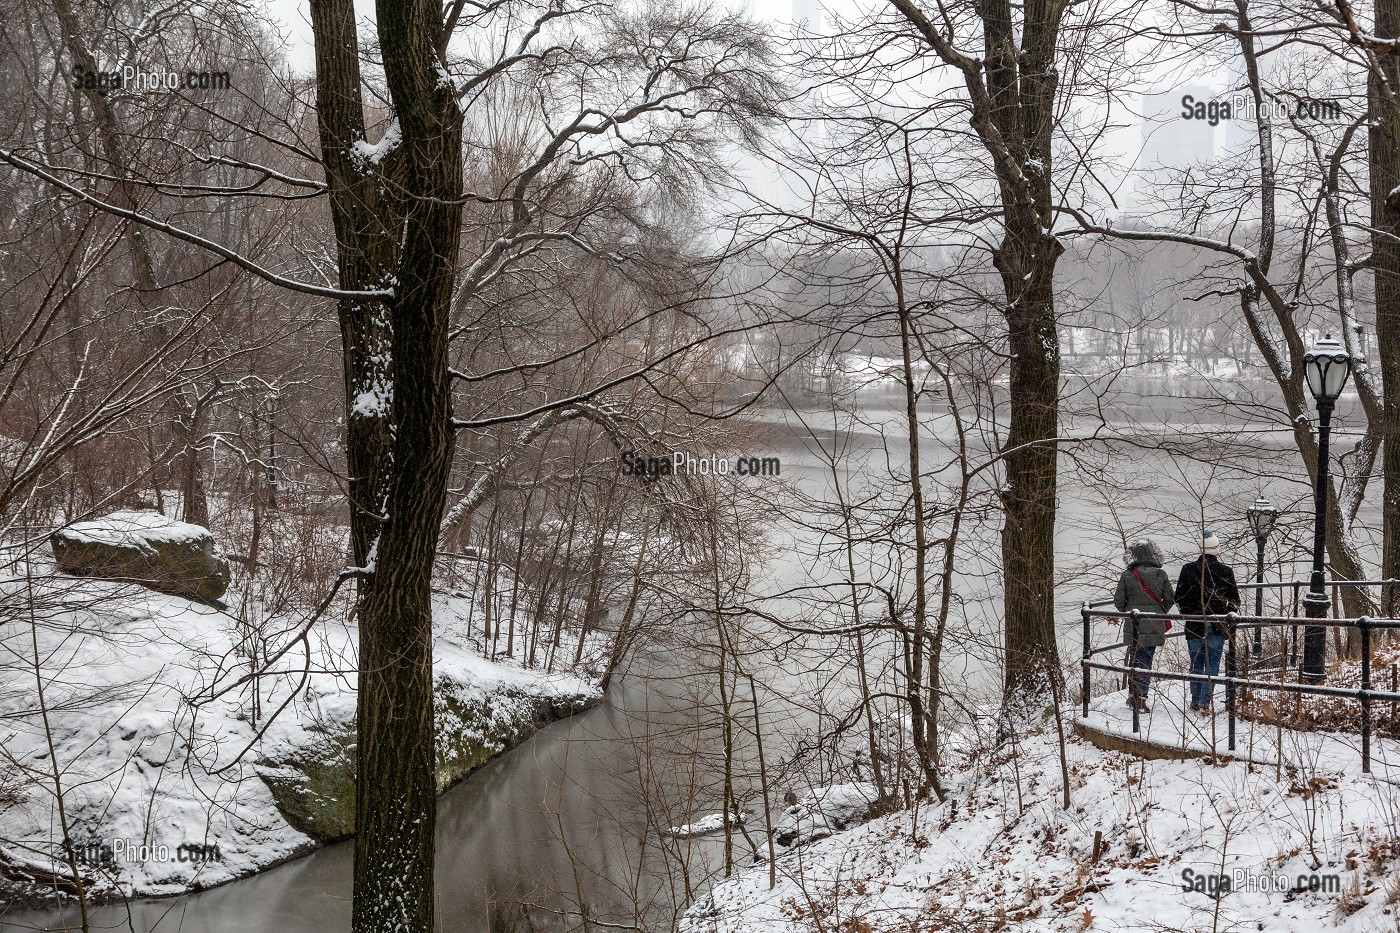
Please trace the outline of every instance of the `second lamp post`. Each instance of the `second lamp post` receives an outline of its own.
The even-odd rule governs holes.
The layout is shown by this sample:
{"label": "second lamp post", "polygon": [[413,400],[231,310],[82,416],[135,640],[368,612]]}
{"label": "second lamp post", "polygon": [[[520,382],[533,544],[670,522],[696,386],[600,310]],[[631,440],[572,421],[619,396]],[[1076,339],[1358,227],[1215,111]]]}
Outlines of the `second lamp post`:
{"label": "second lamp post", "polygon": [[[1247,510],[1247,515],[1255,537],[1257,548],[1255,604],[1254,611],[1255,617],[1262,617],[1263,578],[1266,541],[1274,526],[1277,516],[1277,512],[1268,499],[1260,495]],[[1255,662],[1262,660],[1262,623],[1256,622],[1253,637],[1252,655]]]}

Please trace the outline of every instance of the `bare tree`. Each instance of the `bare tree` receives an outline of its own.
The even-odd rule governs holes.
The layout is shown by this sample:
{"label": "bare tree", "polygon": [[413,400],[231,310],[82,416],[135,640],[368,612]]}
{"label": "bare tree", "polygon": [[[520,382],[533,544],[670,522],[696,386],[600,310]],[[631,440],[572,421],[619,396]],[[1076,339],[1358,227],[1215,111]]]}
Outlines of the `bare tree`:
{"label": "bare tree", "polygon": [[[1054,532],[1056,509],[1060,351],[1054,299],[1054,271],[1063,248],[1054,233],[1053,148],[1059,85],[1060,29],[1067,5],[1059,0],[1029,3],[1019,8],[1007,1],[941,8],[932,16],[912,0],[890,0],[934,57],[957,72],[965,86],[970,125],[990,159],[1002,240],[992,251],[992,262],[1002,280],[1009,355],[1009,419],[1002,447],[1005,475],[1001,494],[1005,518],[1002,546],[1004,584],[1005,706],[1015,714],[1040,705],[1061,677],[1054,622]],[[980,37],[980,56],[959,46]]]}

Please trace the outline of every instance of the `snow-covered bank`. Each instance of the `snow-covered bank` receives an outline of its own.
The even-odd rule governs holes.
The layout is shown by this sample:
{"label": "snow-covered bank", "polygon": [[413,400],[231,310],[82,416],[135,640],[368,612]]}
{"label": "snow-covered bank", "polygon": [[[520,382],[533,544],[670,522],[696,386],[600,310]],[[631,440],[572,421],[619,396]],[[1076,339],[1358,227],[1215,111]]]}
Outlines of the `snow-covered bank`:
{"label": "snow-covered bank", "polygon": [[[47,577],[0,581],[0,744],[6,767],[0,778],[0,900],[43,904],[75,889],[63,842],[66,833],[88,892],[98,897],[173,894],[211,886],[267,868],[351,831],[356,637],[353,626],[330,619],[312,624],[302,642],[298,620],[263,626],[253,639],[246,624],[210,606],[116,582]],[[597,687],[579,676],[542,674],[481,659],[475,646],[461,636],[464,601],[442,596],[435,601],[435,683],[437,699],[439,784],[445,788],[550,722],[597,702]],[[292,648],[272,665],[274,672],[243,683],[255,657],[264,658],[284,644]]]}
{"label": "snow-covered bank", "polygon": [[[1397,832],[1400,788],[1329,760],[1324,746],[1279,771],[1238,760],[1142,760],[1069,738],[1072,806],[1064,811],[1054,728],[997,753],[968,760],[947,801],[892,814],[789,852],[778,860],[777,886],[769,890],[767,865],[756,866],[718,885],[691,908],[681,926],[683,933],[773,933],[783,931],[1066,930],[1265,930],[1311,933],[1316,930],[1395,931],[1400,908]],[[1222,875],[1231,890],[1215,898]]]}

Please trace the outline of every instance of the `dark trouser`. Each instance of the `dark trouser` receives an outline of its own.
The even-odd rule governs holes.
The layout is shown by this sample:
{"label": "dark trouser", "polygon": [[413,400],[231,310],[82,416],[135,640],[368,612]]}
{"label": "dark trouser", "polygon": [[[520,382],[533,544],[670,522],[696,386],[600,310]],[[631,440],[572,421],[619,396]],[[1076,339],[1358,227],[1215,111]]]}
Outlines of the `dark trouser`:
{"label": "dark trouser", "polygon": [[[1226,641],[1226,636],[1210,629],[1205,639],[1191,637],[1187,638],[1191,674],[1207,674],[1218,677],[1221,657]],[[1198,709],[1210,706],[1212,698],[1213,684],[1192,680],[1190,684],[1191,708]]]}
{"label": "dark trouser", "polygon": [[1129,697],[1141,698],[1146,699],[1148,692],[1151,678],[1150,671],[1157,646],[1137,644],[1135,650],[1131,652],[1130,659],[1131,666],[1145,669],[1140,672],[1134,672],[1129,675]]}

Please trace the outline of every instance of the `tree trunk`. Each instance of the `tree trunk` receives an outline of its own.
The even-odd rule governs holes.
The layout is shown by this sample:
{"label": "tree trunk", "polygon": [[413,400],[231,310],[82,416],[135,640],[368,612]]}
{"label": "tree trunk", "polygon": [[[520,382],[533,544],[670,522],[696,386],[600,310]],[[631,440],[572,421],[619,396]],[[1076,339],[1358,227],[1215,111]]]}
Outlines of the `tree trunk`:
{"label": "tree trunk", "polygon": [[1005,664],[1004,704],[1010,712],[1057,694],[1060,675],[1054,621],[1054,558],[1053,537],[1056,514],[1059,363],[1051,281],[1059,246],[1040,236],[1041,243],[1019,243],[1010,236],[997,257],[1009,297],[1007,317],[1010,342],[1009,427],[1003,448],[1006,480],[1001,494],[1005,520],[1002,532]]}
{"label": "tree trunk", "polygon": [[358,933],[406,930],[433,931],[433,852],[436,792],[432,678],[431,581],[440,521],[445,507],[454,439],[448,355],[449,315],[459,243],[462,184],[461,117],[453,85],[440,79],[443,70],[436,49],[442,9],[432,0],[382,1],[376,6],[386,79],[402,135],[405,190],[413,196],[405,213],[395,298],[390,304],[394,369],[391,414],[394,430],[388,500],[372,582],[361,617],[353,930]]}
{"label": "tree trunk", "polygon": [[[1271,119],[1262,82],[1260,53],[1256,45],[1256,32],[1245,4],[1238,7],[1236,38],[1245,67],[1248,86],[1256,105],[1255,123],[1260,143],[1258,147],[1260,231],[1256,258],[1249,272],[1252,285],[1241,292],[1241,311],[1253,339],[1283,395],[1296,446],[1315,490],[1317,481],[1318,440],[1308,421],[1309,410],[1303,370],[1304,342],[1292,307],[1268,281],[1276,242],[1278,177]],[[1364,578],[1360,558],[1348,531],[1349,525],[1333,480],[1329,482],[1325,542],[1335,578],[1356,580]],[[1375,613],[1363,588],[1349,587],[1342,592],[1345,612],[1352,617]],[[1259,314],[1266,301],[1284,343],[1279,349]],[[1334,175],[1324,188],[1329,211],[1335,210],[1337,183]],[[1334,256],[1340,266],[1345,261],[1344,242],[1335,239]],[[1349,296],[1344,288],[1338,295],[1344,323]]]}
{"label": "tree trunk", "polygon": [[436,793],[432,681],[431,580],[440,523],[446,501],[453,446],[451,390],[448,362],[449,314],[459,247],[462,186],[461,112],[436,50],[442,12],[434,0],[382,1],[376,7],[386,80],[402,136],[404,190],[411,196],[403,217],[402,250],[390,314],[393,367],[391,416],[394,428],[388,498],[373,577],[361,614],[353,929],[357,933],[433,930],[433,851]]}
{"label": "tree trunk", "polygon": [[343,301],[339,308],[343,344],[352,550],[361,572],[358,599],[360,672],[357,709],[356,828],[352,929],[357,933],[433,930],[433,847],[436,795],[432,684],[431,579],[453,448],[447,324],[460,236],[461,113],[436,52],[442,10],[429,0],[378,4],[377,21],[388,87],[402,142],[375,163],[355,159],[354,147],[365,139],[358,44],[352,0],[314,0],[311,7],[317,64],[318,125],[336,232],[341,286],[350,290],[394,286],[395,298],[384,304]]}
{"label": "tree trunk", "polygon": [[[351,160],[352,146],[366,138],[353,0],[313,0],[310,7],[315,42],[318,127],[336,237],[340,287],[361,291],[380,287],[391,278],[399,254],[394,234],[394,210],[383,193],[383,177],[393,165],[365,172]],[[379,303],[339,301],[345,407],[348,497],[350,505],[351,554],[355,566],[365,567],[386,506],[387,472],[390,463],[389,388],[392,375],[388,312]]]}
{"label": "tree trunk", "polygon": [[1055,50],[1062,5],[1058,0],[1032,0],[1025,5],[1019,51],[1010,0],[998,0],[983,7],[990,121],[1013,147],[999,168],[1004,234],[992,260],[1002,277],[1010,354],[1008,431],[1001,450],[1005,460],[1002,532],[1005,671],[1003,705],[1013,715],[1052,700],[1061,677],[1054,623],[1054,533],[1057,487],[1059,348],[1052,278],[1062,247],[1052,233],[1051,144],[1056,87]]}
{"label": "tree trunk", "polygon": [[906,689],[910,713],[912,740],[923,775],[923,783],[942,801],[945,795],[938,771],[939,756],[937,722],[940,699],[937,674],[929,675],[931,689],[924,696],[925,664],[936,669],[941,663],[941,657],[930,649],[928,633],[927,564],[928,545],[917,403],[918,397],[913,368],[913,327],[904,292],[902,277],[896,269],[893,279],[898,310],[902,372],[908,445],[910,499],[914,536],[913,625],[908,629],[909,646],[907,650]]}
{"label": "tree trunk", "polygon": [[196,411],[196,423],[188,427],[182,425],[177,429],[181,437],[181,482],[182,520],[207,527],[211,524],[204,481],[203,462],[197,439],[202,436]]}
{"label": "tree trunk", "polygon": [[[1400,193],[1394,193],[1400,185],[1400,98],[1400,56],[1380,54],[1368,75],[1370,122],[1368,131],[1372,236],[1372,266],[1374,277],[1376,316],[1376,342],[1379,356],[1384,402],[1382,425],[1382,506],[1383,540],[1381,578],[1400,578],[1400,238]],[[1375,0],[1375,34],[1381,38],[1400,37],[1400,0]],[[1391,605],[1384,610],[1393,615],[1398,607]]]}

